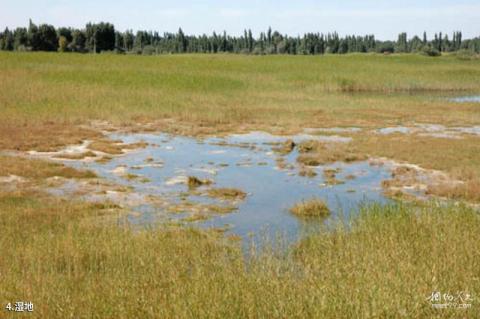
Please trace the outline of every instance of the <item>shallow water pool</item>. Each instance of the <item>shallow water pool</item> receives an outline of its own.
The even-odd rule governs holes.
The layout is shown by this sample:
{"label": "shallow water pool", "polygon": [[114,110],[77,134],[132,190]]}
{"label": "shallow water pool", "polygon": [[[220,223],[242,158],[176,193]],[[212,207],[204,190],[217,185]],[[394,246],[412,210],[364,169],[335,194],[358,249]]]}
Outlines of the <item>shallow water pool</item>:
{"label": "shallow water pool", "polygon": [[[290,154],[280,156],[273,151],[276,143],[285,141],[287,137],[275,136],[263,133],[253,133],[242,135],[234,135],[224,138],[210,138],[202,140],[164,134],[137,134],[123,135],[115,134],[110,137],[128,143],[143,141],[150,143],[148,147],[113,159],[109,163],[83,162],[67,162],[74,166],[91,169],[101,176],[120,184],[131,186],[136,193],[161,197],[166,202],[162,205],[146,202],[133,207],[134,212],[128,218],[129,222],[136,225],[147,225],[167,220],[180,221],[191,214],[188,207],[173,214],[168,209],[168,205],[180,205],[187,202],[190,204],[233,205],[238,209],[228,214],[209,214],[210,219],[193,223],[201,227],[228,227],[227,233],[234,234],[246,238],[280,233],[289,240],[293,240],[301,234],[317,229],[318,225],[331,222],[341,217],[347,218],[358,211],[360,205],[375,202],[384,204],[388,202],[382,192],[381,181],[390,178],[390,170],[384,166],[371,166],[367,161],[349,164],[339,163],[311,168],[318,174],[312,178],[299,176],[299,168],[295,161],[299,153],[294,149]],[[315,197],[325,200],[333,213],[328,220],[304,220],[292,215],[289,210],[296,202]],[[214,187],[238,188],[248,194],[245,199],[232,202],[227,202],[206,196],[202,191]],[[192,176],[213,181],[212,185],[199,187],[199,192],[190,192],[185,182],[188,176]],[[327,168],[339,169],[336,178],[344,183],[335,185],[326,185],[322,171]],[[299,135],[291,137],[297,143],[303,140],[325,138],[334,143],[345,142],[334,137]],[[277,167],[279,156],[283,158],[284,170]],[[127,174],[136,174],[141,179],[125,179]]]}
{"label": "shallow water pool", "polygon": [[452,98],[451,101],[461,103],[480,103],[480,95],[474,95],[472,96],[465,96]]}

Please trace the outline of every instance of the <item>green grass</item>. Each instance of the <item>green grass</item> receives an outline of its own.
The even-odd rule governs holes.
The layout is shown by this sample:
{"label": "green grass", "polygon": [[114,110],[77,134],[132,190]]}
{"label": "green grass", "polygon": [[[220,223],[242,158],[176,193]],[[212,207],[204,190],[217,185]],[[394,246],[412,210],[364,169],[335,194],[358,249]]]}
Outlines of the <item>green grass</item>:
{"label": "green grass", "polygon": [[[278,56],[195,55],[158,56],[153,57],[135,56],[32,53],[12,53],[0,52],[0,102],[4,116],[20,120],[85,121],[89,119],[104,119],[120,123],[169,117],[188,122],[202,121],[214,124],[271,124],[276,123],[290,125],[319,123],[331,125],[344,124],[374,125],[381,121],[393,121],[404,116],[404,120],[419,120],[434,116],[437,122],[446,122],[445,118],[437,113],[452,107],[449,102],[430,99],[432,92],[479,91],[480,62],[476,61],[462,61],[452,57],[430,58],[416,55]],[[448,118],[448,122],[479,121],[479,116],[470,105],[456,106],[457,114]],[[404,94],[418,92],[420,96]],[[396,93],[388,95],[380,93]]]}
{"label": "green grass", "polygon": [[[450,102],[443,97],[450,94],[462,95],[480,91],[480,62],[476,60],[460,60],[451,55],[434,58],[417,55],[384,55],[268,56],[217,55],[132,56],[41,53],[0,52],[0,149],[54,149],[66,144],[78,143],[83,139],[98,139],[91,146],[115,154],[119,147],[99,139],[98,133],[87,130],[79,124],[89,125],[94,120],[104,120],[111,123],[145,129],[144,122],[161,121],[149,129],[185,134],[221,133],[242,130],[264,129],[270,131],[297,132],[306,127],[356,126],[370,128],[427,123],[461,126],[480,125],[480,113],[478,105],[471,103],[459,104]],[[394,152],[396,145],[393,136],[363,136],[354,141],[355,146],[347,149],[360,153],[331,154],[327,152],[322,157],[304,156],[305,164],[313,164],[342,158],[343,154],[349,159],[366,153],[373,156],[387,156],[448,171],[459,171],[457,163],[472,162],[470,171],[480,171],[478,156],[461,156],[465,147],[472,153],[471,143],[422,137],[415,143],[402,143],[402,152]],[[428,149],[446,149],[449,156],[448,164],[443,159]],[[431,147],[421,146],[419,141],[427,141]]]}
{"label": "green grass", "polygon": [[[245,257],[237,243],[230,242],[219,233],[169,227],[142,231],[96,222],[110,217],[111,207],[55,199],[20,189],[15,193],[0,192],[0,305],[20,300],[33,301],[37,318],[226,317],[324,317],[328,318],[405,317],[413,318],[476,317],[480,293],[479,214],[463,206],[400,206],[367,208],[348,230],[341,226],[308,238],[286,252],[269,250]],[[475,60],[459,60],[451,56],[432,58],[414,55],[276,56],[208,55],[142,56],[99,55],[0,52],[0,150],[52,150],[87,139],[94,140],[93,147],[116,155],[124,146],[101,138],[100,134],[82,126],[94,120],[104,120],[114,124],[145,128],[145,122],[170,119],[151,129],[189,134],[215,133],[245,129],[261,129],[291,132],[307,127],[354,126],[369,128],[412,124],[417,122],[464,126],[480,124],[479,105],[450,103],[442,96],[480,91],[480,63]],[[452,198],[478,200],[480,175],[478,137],[453,140],[395,134],[391,136],[361,133],[351,143],[324,150],[320,144],[302,145],[299,161],[309,165],[345,160],[360,160],[372,156],[385,156],[445,171],[468,182],[460,189],[442,188],[435,192]],[[94,177],[90,172],[80,172],[60,165],[0,155],[0,176],[15,175],[40,180],[53,176],[73,178]],[[475,299],[471,310],[434,310],[425,298],[434,291],[471,293]],[[233,199],[243,199],[247,194],[233,189],[214,189],[208,194]]]}
{"label": "green grass", "polygon": [[[1,305],[18,300],[32,301],[35,307],[34,318],[130,318],[134,317],[151,318],[225,318],[254,317],[325,318],[407,317],[412,318],[474,317],[478,312],[478,296],[480,292],[480,254],[478,250],[480,219],[478,214],[465,207],[440,207],[432,205],[421,209],[408,206],[372,207],[365,210],[348,231],[343,227],[308,238],[284,253],[268,249],[245,257],[237,243],[224,241],[218,234],[178,228],[162,228],[145,231],[137,231],[115,225],[96,224],[92,218],[106,215],[100,206],[18,194],[2,194],[0,198],[0,251],[0,301]],[[433,291],[452,292],[463,291],[472,294],[475,299],[470,310],[434,310],[426,299]]]}

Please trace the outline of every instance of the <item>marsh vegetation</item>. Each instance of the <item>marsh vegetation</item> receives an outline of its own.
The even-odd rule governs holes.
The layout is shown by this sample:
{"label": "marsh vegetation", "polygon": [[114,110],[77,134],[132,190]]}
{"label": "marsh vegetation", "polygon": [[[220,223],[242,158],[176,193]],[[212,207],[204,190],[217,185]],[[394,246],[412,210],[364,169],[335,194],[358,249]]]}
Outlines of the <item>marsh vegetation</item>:
{"label": "marsh vegetation", "polygon": [[314,198],[313,199],[305,200],[301,202],[296,204],[290,209],[291,213],[297,216],[302,217],[327,217],[331,213],[326,203],[320,199]]}
{"label": "marsh vegetation", "polygon": [[[251,253],[247,260],[236,243],[223,239],[222,233],[181,228],[174,226],[138,231],[115,225],[100,225],[94,220],[111,211],[84,203],[18,192],[0,194],[0,223],[2,228],[0,269],[2,277],[1,301],[7,301],[20,296],[35,303],[35,314],[39,317],[87,317],[94,313],[100,317],[128,318],[132,316],[155,317],[211,317],[217,316],[260,317],[280,314],[290,317],[366,317],[389,316],[434,317],[439,314],[426,299],[434,290],[466,291],[475,295],[480,290],[478,272],[480,261],[478,250],[480,220],[478,213],[464,206],[429,206],[422,208],[407,206],[371,207],[364,209],[348,230],[340,225],[334,232],[320,233],[303,241],[283,254],[266,249],[261,253]],[[476,298],[471,308],[461,312],[464,316],[475,317],[477,304]],[[459,310],[447,309],[441,315],[456,317]]]}
{"label": "marsh vegetation", "polygon": [[[475,95],[480,91],[478,60],[446,55],[434,59],[419,55],[273,56],[195,55],[143,57],[137,56],[0,52],[0,229],[0,304],[20,297],[35,302],[37,316],[44,318],[67,317],[154,317],[282,317],[431,317],[440,316],[426,299],[433,291],[467,291],[475,297],[480,294],[479,215],[474,205],[480,201],[480,111],[475,98],[458,102],[451,97]],[[235,220],[247,234],[246,219],[256,231],[269,221],[308,228],[309,220],[287,213],[292,206],[299,215],[338,215],[333,194],[339,194],[348,204],[351,197],[356,212],[344,220],[334,217],[291,245],[263,242],[260,249],[257,236],[250,243],[228,223]],[[151,222],[148,214],[133,214],[126,205],[133,196],[135,205],[146,204],[178,217],[158,225]],[[387,200],[382,191],[426,196],[427,201],[406,203]],[[79,184],[87,188],[52,195],[51,189]],[[464,317],[475,317],[479,305],[476,297],[471,308],[459,314]],[[358,205],[366,190],[378,204]],[[264,130],[260,144],[254,141],[258,134],[239,134],[257,130]],[[460,312],[447,308],[441,315],[456,317]],[[103,201],[89,202],[88,197],[93,193]],[[71,146],[83,145],[79,152],[69,152]],[[302,197],[326,200],[301,202]],[[129,201],[115,202],[122,195]]]}

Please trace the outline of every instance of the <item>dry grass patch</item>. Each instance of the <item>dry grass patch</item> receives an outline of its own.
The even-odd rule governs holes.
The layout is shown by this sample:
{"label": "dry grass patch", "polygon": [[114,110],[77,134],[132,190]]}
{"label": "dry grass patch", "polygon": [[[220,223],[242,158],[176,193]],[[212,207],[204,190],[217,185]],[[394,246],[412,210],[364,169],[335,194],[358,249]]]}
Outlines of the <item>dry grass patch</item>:
{"label": "dry grass patch", "polygon": [[91,150],[99,151],[111,155],[120,155],[124,153],[124,150],[131,150],[136,149],[148,147],[148,143],[142,141],[137,143],[125,144],[120,141],[116,140],[102,139],[97,139],[92,142],[89,146]]}
{"label": "dry grass patch", "polygon": [[[458,200],[463,199],[478,202],[480,197],[480,155],[479,137],[465,136],[461,139],[450,139],[419,136],[404,134],[393,134],[386,136],[375,134],[370,134],[357,137],[355,141],[357,148],[373,157],[385,157],[418,165],[426,169],[440,170],[449,174],[452,179],[458,179],[464,182],[463,184],[448,182],[431,182],[428,188],[428,194],[440,196]],[[408,184],[412,185],[418,181],[415,170],[407,166],[394,169],[393,179],[385,182],[385,187],[400,187]]]}
{"label": "dry grass patch", "polygon": [[93,152],[91,151],[86,151],[88,152],[84,152],[75,154],[61,154],[54,157],[60,159],[77,160],[81,160],[90,157],[90,158],[98,156]]}
{"label": "dry grass patch", "polygon": [[428,195],[433,195],[455,200],[466,200],[472,202],[480,202],[480,181],[476,179],[472,180],[468,180],[461,183],[440,183],[428,186],[426,193]]}
{"label": "dry grass patch", "polygon": [[97,176],[94,172],[87,170],[78,170],[74,168],[66,166],[64,164],[36,159],[28,159],[20,157],[6,156],[0,156],[0,176],[16,175],[27,178],[40,179],[57,176],[67,178],[94,178]]}
{"label": "dry grass patch", "polygon": [[327,144],[314,141],[311,141],[299,146],[299,150],[302,149],[302,154],[297,157],[297,162],[309,166],[318,166],[333,163],[339,161],[348,163],[358,161],[362,161],[367,159],[366,155],[358,151],[354,143],[335,143]]}
{"label": "dry grass patch", "polygon": [[52,121],[21,121],[11,120],[4,117],[0,122],[0,150],[10,150],[27,151],[31,150],[42,151],[56,151],[68,145],[80,144],[87,139],[99,138],[102,134],[95,131],[79,127],[71,123],[58,122]]}
{"label": "dry grass patch", "polygon": [[107,139],[98,139],[94,141],[89,145],[90,149],[112,155],[118,155],[123,154],[124,145],[120,141],[116,141]]}
{"label": "dry grass patch", "polygon": [[466,136],[462,139],[451,139],[430,137],[405,134],[392,134],[388,135],[374,134],[366,134],[364,135],[359,135],[354,141],[356,148],[364,154],[368,154],[372,157],[385,157],[405,162],[419,165],[423,168],[444,171],[453,175],[452,177],[466,180],[468,179],[480,177],[480,145],[478,137]]}

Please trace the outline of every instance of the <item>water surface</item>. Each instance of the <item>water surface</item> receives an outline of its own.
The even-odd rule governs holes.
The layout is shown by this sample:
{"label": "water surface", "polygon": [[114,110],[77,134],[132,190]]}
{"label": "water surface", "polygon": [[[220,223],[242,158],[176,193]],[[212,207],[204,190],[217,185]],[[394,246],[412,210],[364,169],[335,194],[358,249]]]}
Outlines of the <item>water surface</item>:
{"label": "water surface", "polygon": [[[149,142],[149,147],[115,158],[110,162],[102,164],[94,162],[73,162],[75,166],[85,167],[110,180],[133,187],[135,192],[162,197],[170,203],[181,203],[187,200],[194,203],[224,205],[224,202],[204,196],[188,195],[188,186],[184,183],[187,176],[193,176],[214,181],[213,187],[225,187],[241,189],[248,194],[245,200],[235,203],[238,208],[234,213],[222,215],[213,214],[210,220],[194,223],[200,227],[229,227],[228,233],[235,234],[245,238],[281,233],[288,239],[293,240],[303,233],[315,230],[318,225],[355,214],[360,205],[372,202],[383,203],[389,202],[382,193],[381,181],[390,178],[390,172],[386,167],[372,166],[367,162],[361,162],[350,164],[340,163],[312,168],[319,174],[313,178],[299,176],[296,161],[298,154],[296,150],[285,156],[286,169],[278,169],[276,162],[279,155],[272,151],[273,143],[285,141],[285,137],[274,136],[264,133],[253,133],[242,135],[234,135],[224,138],[211,138],[203,140],[164,134],[137,134],[123,135],[115,134],[110,137],[128,143],[144,141]],[[189,214],[188,210],[179,214],[171,214],[162,206],[145,203],[133,207],[134,213],[129,216],[129,222],[138,225],[148,225],[159,221],[172,220],[180,220]],[[332,211],[332,215],[327,221],[319,220],[302,220],[292,215],[289,210],[296,202],[314,197],[324,199]],[[325,185],[323,174],[324,168],[340,168],[337,178],[345,183],[331,186]],[[312,138],[323,139],[336,143],[348,142],[331,136],[322,136],[299,135],[292,138],[297,142]],[[128,180],[121,176],[129,173],[139,175],[149,179],[141,181],[136,179]]]}
{"label": "water surface", "polygon": [[452,98],[451,101],[461,103],[480,103],[480,95],[473,95],[471,96],[464,96]]}

